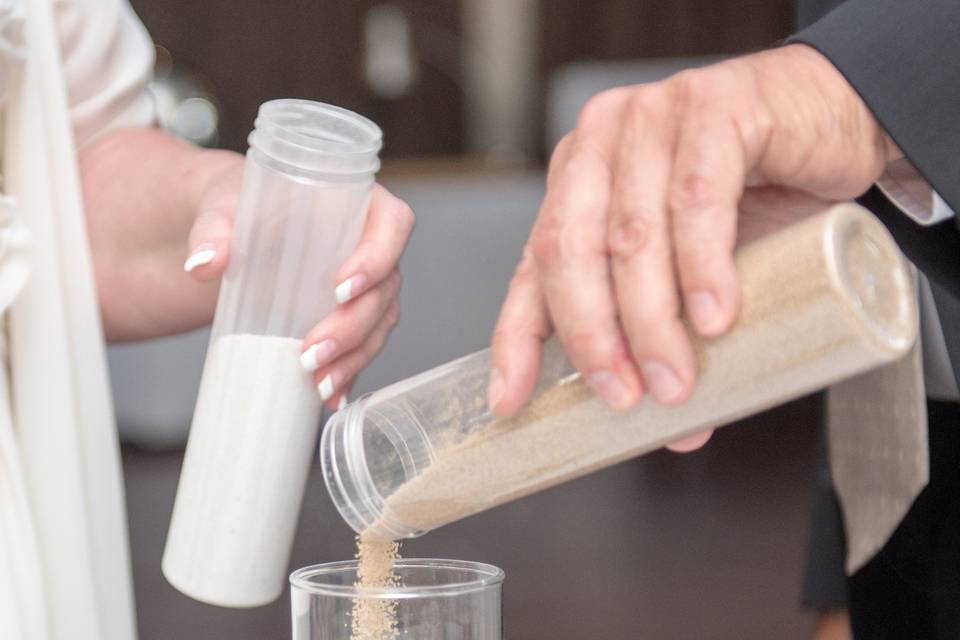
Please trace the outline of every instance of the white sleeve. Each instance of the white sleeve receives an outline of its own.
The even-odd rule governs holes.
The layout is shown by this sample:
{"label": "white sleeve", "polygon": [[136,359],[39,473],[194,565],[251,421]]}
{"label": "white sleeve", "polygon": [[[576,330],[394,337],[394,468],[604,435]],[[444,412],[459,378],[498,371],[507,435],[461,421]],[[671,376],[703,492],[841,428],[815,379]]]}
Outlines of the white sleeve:
{"label": "white sleeve", "polygon": [[154,62],[154,48],[148,34],[127,0],[55,0],[55,13],[73,126],[78,149],[107,132],[122,128],[151,126],[156,120],[154,101],[148,89]]}
{"label": "white sleeve", "polygon": [[903,158],[889,164],[886,171],[877,182],[878,188],[902,211],[918,223],[926,226],[935,224],[955,216],[954,212],[921,176],[907,159]]}

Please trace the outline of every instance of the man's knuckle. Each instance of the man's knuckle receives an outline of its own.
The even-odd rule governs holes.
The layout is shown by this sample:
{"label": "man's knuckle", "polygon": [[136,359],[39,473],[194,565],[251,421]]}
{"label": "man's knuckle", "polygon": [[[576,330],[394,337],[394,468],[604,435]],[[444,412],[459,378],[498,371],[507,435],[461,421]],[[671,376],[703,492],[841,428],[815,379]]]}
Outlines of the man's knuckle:
{"label": "man's knuckle", "polygon": [[698,93],[702,83],[703,74],[702,70],[696,69],[688,69],[676,73],[667,80],[667,84],[685,101],[691,101]]}
{"label": "man's knuckle", "polygon": [[501,320],[495,328],[491,337],[491,343],[495,348],[501,345],[506,345],[511,343],[512,339],[515,334],[507,323],[508,319],[505,318]]}
{"label": "man's knuckle", "polygon": [[555,147],[550,159],[548,169],[548,180],[558,172],[567,158],[574,143],[573,134],[572,132],[565,135]]}
{"label": "man's knuckle", "polygon": [[621,213],[612,218],[608,231],[608,245],[611,256],[614,260],[625,261],[651,248],[657,240],[659,226],[652,217],[648,217],[634,213]]}
{"label": "man's knuckle", "polygon": [[688,215],[696,215],[703,212],[716,203],[718,196],[717,182],[709,169],[701,165],[694,164],[681,170],[679,174],[669,187],[668,202],[671,209],[684,211]]}
{"label": "man's knuckle", "polygon": [[568,152],[573,142],[574,136],[573,132],[567,132],[560,140],[555,147],[552,156],[554,159],[562,157]]}
{"label": "man's knuckle", "polygon": [[654,85],[648,85],[636,89],[632,91],[627,101],[627,109],[632,119],[643,121],[647,121],[654,120],[662,114],[665,100],[662,92],[660,88]]}
{"label": "man's knuckle", "polygon": [[563,259],[563,252],[561,238],[561,229],[556,223],[544,222],[531,237],[530,245],[534,263],[537,267],[549,270],[559,265]]}
{"label": "man's knuckle", "polygon": [[517,282],[526,282],[535,278],[537,273],[536,264],[531,248],[527,245],[519,262],[518,263],[514,273],[514,280]]}
{"label": "man's knuckle", "polygon": [[596,126],[601,126],[609,122],[610,117],[617,107],[619,103],[618,90],[607,90],[590,97],[581,110],[578,122],[577,129],[591,129]]}
{"label": "man's knuckle", "polygon": [[697,69],[691,69],[680,72],[670,78],[669,83],[689,112],[710,109],[715,109],[724,104],[724,97],[732,89],[736,90],[735,86],[730,85],[732,80],[730,70],[721,64]]}
{"label": "man's knuckle", "polygon": [[510,316],[503,319],[496,327],[492,336],[491,343],[496,347],[508,347],[525,338],[534,334],[530,327],[524,322],[522,317]]}

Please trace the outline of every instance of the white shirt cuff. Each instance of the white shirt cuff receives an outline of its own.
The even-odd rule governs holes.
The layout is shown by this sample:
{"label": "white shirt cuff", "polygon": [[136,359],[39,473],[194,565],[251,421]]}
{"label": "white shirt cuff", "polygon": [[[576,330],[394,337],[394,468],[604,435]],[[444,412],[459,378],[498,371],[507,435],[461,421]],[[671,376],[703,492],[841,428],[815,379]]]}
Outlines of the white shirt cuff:
{"label": "white shirt cuff", "polygon": [[955,213],[921,176],[905,157],[889,164],[885,172],[877,181],[877,186],[886,197],[904,213],[920,225],[929,226],[953,217]]}

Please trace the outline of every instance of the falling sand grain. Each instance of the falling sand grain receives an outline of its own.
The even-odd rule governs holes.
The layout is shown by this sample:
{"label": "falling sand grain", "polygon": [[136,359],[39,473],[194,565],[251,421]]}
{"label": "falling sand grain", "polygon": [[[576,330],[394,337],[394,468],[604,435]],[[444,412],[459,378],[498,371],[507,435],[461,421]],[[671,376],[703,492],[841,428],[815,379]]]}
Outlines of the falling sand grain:
{"label": "falling sand grain", "polygon": [[[395,563],[399,556],[399,543],[392,541],[385,541],[357,536],[357,556],[358,564],[356,586],[360,592],[365,589],[380,589],[399,586],[399,579],[394,569]],[[353,603],[351,618],[351,640],[391,640],[398,636],[396,601],[381,598],[367,597],[357,597]]]}

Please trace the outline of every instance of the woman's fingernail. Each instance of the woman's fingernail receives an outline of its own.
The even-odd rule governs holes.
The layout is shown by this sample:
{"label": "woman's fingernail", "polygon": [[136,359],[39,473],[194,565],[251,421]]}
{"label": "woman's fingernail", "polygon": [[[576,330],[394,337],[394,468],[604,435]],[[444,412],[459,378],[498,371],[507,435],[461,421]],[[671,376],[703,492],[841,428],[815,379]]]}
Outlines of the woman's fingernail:
{"label": "woman's fingernail", "polygon": [[346,395],[342,395],[338,402],[337,408],[338,412],[344,409],[347,406],[348,402]]}
{"label": "woman's fingernail", "polygon": [[504,395],[505,389],[505,383],[502,375],[497,368],[493,368],[490,373],[487,393],[488,405],[491,410],[495,409]]}
{"label": "woman's fingernail", "polygon": [[344,304],[350,300],[361,291],[363,286],[366,282],[366,276],[360,274],[351,277],[344,281],[335,288],[335,296],[338,304]]}
{"label": "woman's fingernail", "polygon": [[627,387],[616,375],[609,371],[603,370],[592,373],[587,378],[587,382],[591,389],[611,407],[617,409],[626,408],[630,403],[630,395]]}
{"label": "woman's fingernail", "polygon": [[300,360],[301,366],[306,373],[311,373],[327,363],[336,350],[337,345],[335,341],[331,339],[326,339],[318,343],[312,345],[300,355]]}
{"label": "woman's fingernail", "polygon": [[195,249],[186,260],[183,267],[185,272],[190,273],[196,268],[203,265],[208,264],[213,261],[216,255],[216,248],[211,244],[202,244]]}
{"label": "woman's fingernail", "polygon": [[332,376],[333,375],[329,374],[322,379],[317,388],[323,402],[325,402],[333,396],[335,391]]}
{"label": "woman's fingernail", "polygon": [[724,320],[721,308],[715,296],[707,291],[701,290],[691,293],[688,297],[688,310],[690,318],[697,330],[703,333],[713,334],[722,330],[724,325]]}
{"label": "woman's fingernail", "polygon": [[641,369],[646,384],[654,398],[662,404],[669,404],[677,402],[684,396],[683,386],[676,374],[667,366],[659,362],[652,361],[644,364]]}

